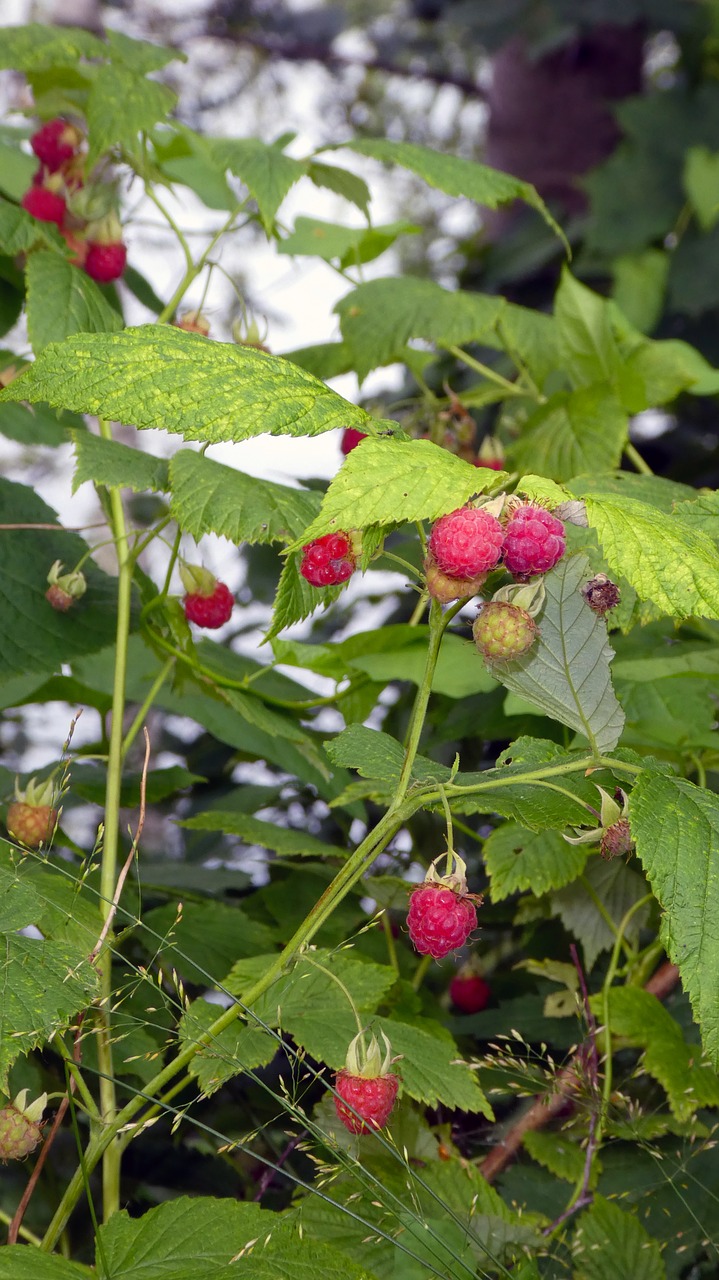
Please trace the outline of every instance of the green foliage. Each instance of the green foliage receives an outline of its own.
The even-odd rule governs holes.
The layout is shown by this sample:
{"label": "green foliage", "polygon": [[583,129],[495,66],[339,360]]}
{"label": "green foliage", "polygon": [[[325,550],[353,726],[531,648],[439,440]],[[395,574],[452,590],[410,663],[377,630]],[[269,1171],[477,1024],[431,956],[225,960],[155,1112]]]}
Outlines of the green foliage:
{"label": "green foliage", "polygon": [[576,1275],[578,1280],[645,1280],[665,1280],[666,1274],[657,1242],[651,1238],[639,1220],[613,1203],[597,1195],[590,1210],[582,1215],[573,1252],[577,1266]]}
{"label": "green foliage", "polygon": [[582,872],[587,856],[586,846],[571,846],[558,833],[549,831],[531,832],[512,822],[505,822],[484,843],[483,854],[486,868],[490,877],[492,900],[499,901],[518,891],[529,890],[537,896],[571,882]]}

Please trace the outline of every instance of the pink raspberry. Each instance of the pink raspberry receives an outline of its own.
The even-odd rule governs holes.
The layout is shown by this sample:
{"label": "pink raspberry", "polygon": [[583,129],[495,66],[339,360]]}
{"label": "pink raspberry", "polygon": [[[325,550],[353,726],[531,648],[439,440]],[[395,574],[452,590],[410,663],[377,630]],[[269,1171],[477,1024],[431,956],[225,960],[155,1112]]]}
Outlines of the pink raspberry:
{"label": "pink raspberry", "polygon": [[442,572],[452,578],[471,579],[494,568],[498,563],[501,555],[504,532],[499,520],[484,509],[464,507],[440,518],[433,526],[428,543],[428,549]]}
{"label": "pink raspberry", "polygon": [[62,224],[66,214],[66,203],[62,196],[40,185],[33,185],[23,196],[21,202],[22,207],[35,218],[41,221],[55,223],[59,228]]}
{"label": "pink raspberry", "polygon": [[234,598],[228,586],[222,582],[216,581],[215,586],[209,594],[204,594],[197,592],[187,594],[182,601],[186,619],[198,626],[210,629],[218,629],[228,621],[232,613],[234,602]]}
{"label": "pink raspberry", "polygon": [[48,171],[55,172],[72,159],[81,136],[75,127],[62,118],[56,118],[43,125],[31,136],[30,143],[35,154]]}
{"label": "pink raspberry", "polygon": [[122,241],[104,243],[88,241],[87,250],[84,261],[84,271],[94,280],[101,283],[107,283],[120,278],[125,270],[127,255],[127,248]]}
{"label": "pink raspberry", "polygon": [[[355,1075],[344,1069],[338,1073],[335,1082],[335,1106],[338,1117],[351,1134],[364,1134],[384,1127],[394,1106],[399,1084],[398,1076],[391,1072],[371,1078]],[[342,1104],[349,1103],[349,1107]]]}
{"label": "pink raspberry", "polygon": [[460,972],[453,977],[450,983],[449,990],[450,999],[454,1005],[464,1013],[471,1014],[483,1011],[489,1002],[491,995],[491,988],[484,978],[475,973],[464,973]]}
{"label": "pink raspberry", "polygon": [[344,428],[341,444],[341,450],[344,455],[348,454],[368,436],[364,433],[355,428]]}
{"label": "pink raspberry", "polygon": [[476,909],[470,895],[460,893],[437,882],[426,882],[414,890],[411,896],[407,922],[410,938],[418,953],[440,959],[463,945],[477,925]]}
{"label": "pink raspberry", "polygon": [[566,547],[566,537],[563,522],[543,508],[532,504],[523,504],[515,509],[506,526],[503,548],[503,557],[506,568],[516,579],[523,580],[548,571],[555,566],[564,554]]}
{"label": "pink raspberry", "polygon": [[356,560],[350,538],[346,533],[324,535],[303,547],[303,557],[300,567],[301,574],[311,585],[318,586],[336,585],[345,581],[351,576],[356,567]]}

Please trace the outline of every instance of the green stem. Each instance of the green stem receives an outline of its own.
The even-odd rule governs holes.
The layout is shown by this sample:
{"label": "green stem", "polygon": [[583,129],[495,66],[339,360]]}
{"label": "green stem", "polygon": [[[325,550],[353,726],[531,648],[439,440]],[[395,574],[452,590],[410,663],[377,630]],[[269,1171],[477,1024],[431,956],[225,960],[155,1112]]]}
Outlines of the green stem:
{"label": "green stem", "polygon": [[449,346],[445,348],[460,361],[503,389],[508,395],[527,397],[533,394],[526,388],[522,388],[505,378],[490,367],[477,360],[461,348],[457,346]]}
{"label": "green stem", "polygon": [[425,955],[419,963],[416,970],[411,984],[414,991],[419,991],[422,985],[425,976],[432,962],[432,955]]}
{"label": "green stem", "polygon": [[602,1111],[597,1125],[596,1136],[596,1147],[599,1148],[611,1098],[612,1086],[612,1039],[610,1023],[609,994],[618,970],[620,950],[623,944],[625,932],[635,913],[654,898],[651,894],[647,894],[634,903],[624,916],[620,923],[602,990],[602,1010],[604,1042],[604,1076],[602,1100]]}
{"label": "green stem", "polygon": [[164,665],[158,673],[124,738],[122,746],[122,759],[124,760],[144,722],[148,711],[154,702],[159,691],[175,664],[175,658],[168,658]]}
{"label": "green stem", "polygon": [[157,197],[152,187],[148,184],[145,185],[145,193],[167,222],[175,235],[182,248],[185,257],[187,269],[192,269],[193,265],[192,253],[190,249],[184,234],[172,217]]}
{"label": "green stem", "polygon": [[361,1035],[364,1029],[356,1006],[351,994],[346,986],[338,976],[337,974],[333,973],[308,955],[303,955],[304,962],[315,968],[335,982],[342,992],[347,1000],[353,1014],[359,1034]]}
{"label": "green stem", "polygon": [[197,261],[194,265],[190,259],[184,276],[171,298],[156,320],[158,324],[166,323],[174,314],[186,291],[203,269],[211,252],[221,237],[230,230],[235,219],[247,202],[247,197],[237,205],[228,218],[214,234]]}
{"label": "green stem", "polygon": [[625,455],[632,463],[637,471],[641,474],[650,476],[654,474],[652,470],[632,443],[628,441],[625,445],[624,450]]}
{"label": "green stem", "polygon": [[59,1032],[54,1038],[54,1044],[63,1059],[67,1069],[74,1079],[77,1090],[84,1103],[89,1116],[95,1121],[100,1120],[100,1114],[94,1099],[87,1086],[77,1063],[65,1044]]}
{"label": "green stem", "polygon": [[413,708],[408,731],[406,751],[394,803],[399,805],[404,798],[410,785],[413,765],[417,752],[423,728],[435,670],[442,640],[446,627],[464,602],[459,602],[444,614],[438,602],[432,599],[429,618],[430,632],[428,650],[422,682],[418,689]]}
{"label": "green stem", "polygon": [[[38,1247],[42,1245],[40,1238],[22,1224],[18,1231],[18,1235],[33,1245]],[[12,1216],[0,1208],[0,1221],[9,1227],[13,1220]]]}

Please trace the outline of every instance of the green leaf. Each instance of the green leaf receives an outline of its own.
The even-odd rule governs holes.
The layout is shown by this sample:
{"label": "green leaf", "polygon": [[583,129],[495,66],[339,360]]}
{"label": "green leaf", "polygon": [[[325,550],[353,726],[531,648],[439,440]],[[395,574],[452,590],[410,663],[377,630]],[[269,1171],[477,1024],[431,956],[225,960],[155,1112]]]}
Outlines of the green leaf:
{"label": "green leaf", "polygon": [[[687,1043],[677,1022],[654,995],[637,987],[611,987],[609,994],[609,1017],[612,1033],[645,1050],[640,1064],[647,1073],[657,1079],[666,1091],[672,1111],[679,1120],[687,1120],[701,1107],[719,1105],[719,1078],[714,1070],[701,1062],[700,1046]],[[602,1017],[601,1001],[595,998],[595,1012]]]}
{"label": "green leaf", "polygon": [[606,300],[579,282],[565,265],[555,300],[554,312],[557,328],[560,367],[566,372],[574,386],[579,387],[598,382],[612,383],[619,370],[621,356],[611,327],[609,311]]}
{"label": "green leaf", "polygon": [[363,138],[344,144],[354,151],[389,164],[396,164],[415,173],[429,185],[454,196],[465,197],[489,208],[495,208],[518,198],[537,210],[563,243],[567,244],[564,234],[549,212],[533,186],[507,174],[461,157],[447,155],[415,144],[378,138]]}
{"label": "green leaf", "polygon": [[628,433],[628,416],[606,384],[595,384],[569,393],[559,392],[529,418],[518,441],[509,448],[508,456],[518,469],[536,470],[556,481],[568,481],[573,477],[605,470],[619,464]]}
{"label": "green leaf", "polygon": [[118,145],[132,157],[141,157],[140,135],[149,132],[157,122],[165,119],[176,106],[177,95],[164,85],[149,79],[121,62],[98,67],[89,95],[86,108],[89,144],[88,164],[92,165],[105,153]]}
{"label": "green leaf", "polygon": [[320,498],[318,494],[259,479],[189,450],[181,450],[170,461],[170,474],[172,491],[171,511],[178,524],[197,539],[210,531],[225,537],[232,542],[266,543],[276,541],[289,541],[298,537],[317,514]]}
{"label": "green leaf", "polygon": [[56,1254],[51,1255],[26,1245],[5,1245],[0,1252],[0,1280],[97,1280],[94,1269],[71,1262]]}
{"label": "green leaf", "polygon": [[373,368],[404,358],[403,351],[409,339],[425,339],[444,347],[479,340],[497,323],[507,306],[503,299],[482,294],[447,290],[430,280],[407,276],[384,278],[362,284],[341,299],[336,306],[344,339],[352,351],[354,365],[361,382]]}
{"label": "green leaf", "polygon": [[349,454],[324,496],[320,513],[300,539],[303,543],[329,532],[434,519],[460,506],[471,497],[496,485],[499,473],[474,466],[429,441],[400,441],[371,438]]}
{"label": "green leaf", "polygon": [[29,156],[19,150],[18,145],[10,145],[0,140],[0,192],[12,200],[19,202],[23,195],[31,186],[33,176],[37,168],[37,159],[33,156]]}
{"label": "green leaf", "polygon": [[297,349],[283,353],[283,358],[296,364],[314,376],[324,380],[336,377],[351,371],[353,367],[353,357],[350,347],[342,342],[328,342]]}
{"label": "green leaf", "polygon": [[[263,1245],[259,1245],[246,1257],[242,1258],[242,1280],[336,1280],[339,1275],[348,1280],[375,1280],[374,1272],[367,1271],[364,1266],[349,1260],[342,1249],[337,1250],[326,1244],[297,1236],[287,1239],[274,1239]],[[213,1273],[212,1280],[235,1280],[236,1266],[232,1266],[225,1271]]]}
{"label": "green leaf", "polygon": [[613,750],[620,738],[624,721],[623,713],[612,688],[609,666],[614,654],[607,640],[606,623],[587,606],[580,592],[580,586],[593,575],[586,557],[582,553],[566,556],[544,578],[546,602],[539,619],[539,639],[525,657],[514,662],[491,667],[492,673],[507,688],[555,719],[586,737],[593,749],[601,754]]}
{"label": "green leaf", "polygon": [[685,157],[683,180],[686,193],[703,230],[710,231],[719,217],[719,154],[701,146],[689,147]]}
{"label": "green leaf", "polygon": [[[585,870],[584,877],[592,893],[580,881],[553,893],[551,899],[552,911],[559,916],[568,932],[581,943],[586,967],[591,971],[599,953],[614,946],[617,928],[629,909],[648,893],[643,877],[626,865],[621,858],[606,862],[597,856],[591,859]],[[625,935],[630,943],[635,944],[648,916],[648,904],[635,912],[625,930]],[[615,930],[610,929],[606,915],[614,922]],[[598,898],[602,903],[605,911],[601,912],[596,904]]]}
{"label": "green leaf", "polygon": [[112,1280],[183,1280],[224,1280],[223,1270],[248,1242],[264,1238],[273,1228],[275,1216],[251,1203],[203,1196],[192,1198],[182,1196],[151,1209],[139,1218],[131,1218],[125,1210],[117,1212],[100,1229],[98,1261],[104,1260]]}
{"label": "green leaf", "polygon": [[[405,753],[401,744],[387,734],[361,725],[353,724],[326,744],[327,753],[335,764],[356,769],[364,777],[392,780],[400,776]],[[451,772],[445,765],[437,764],[421,756],[416,756],[412,772],[414,778],[426,782],[435,780],[441,782],[448,780]]]}
{"label": "green leaf", "polygon": [[713,1066],[719,1066],[719,948],[715,925],[719,908],[719,800],[713,792],[703,790],[680,778],[640,775],[631,795],[631,824],[638,855],[663,912],[662,935],[669,956],[679,968],[683,986],[690,998],[695,1017],[701,1028],[702,1040]]}
{"label": "green leaf", "polygon": [[[582,1148],[560,1133],[545,1133],[529,1129],[523,1136],[523,1145],[533,1159],[549,1170],[553,1175],[574,1184],[578,1183],[583,1175],[586,1157]],[[596,1172],[596,1162],[596,1156],[592,1168]],[[591,1182],[596,1184],[596,1175]]]}
{"label": "green leaf", "polygon": [[54,27],[39,23],[32,23],[22,26],[3,27],[2,43],[0,47],[0,68],[26,72],[46,67],[66,66],[74,67],[81,58],[103,58],[107,56],[107,48],[103,42],[87,31],[79,28],[59,26]]}
{"label": "green leaf", "polygon": [[286,156],[278,146],[264,143],[256,138],[239,139],[204,139],[207,156],[223,170],[228,170],[242,181],[257,204],[265,231],[271,233],[277,212],[289,190],[308,171],[305,163]]}
{"label": "green leaf", "polygon": [[650,1236],[635,1213],[627,1212],[597,1194],[590,1209],[581,1216],[572,1249],[575,1265],[575,1280],[666,1280],[666,1271],[662,1261],[659,1243]]}
{"label": "green leaf", "polygon": [[31,886],[23,881],[14,869],[0,867],[0,932],[5,933],[19,929],[36,922],[42,911],[42,902]]}
{"label": "green leaf", "polygon": [[45,349],[34,363],[0,395],[0,401],[42,400],[54,405],[147,428],[163,428],[186,439],[213,443],[243,440],[261,434],[315,435],[347,424],[366,431],[378,425],[374,419],[289,361],[245,347],[221,343],[169,326],[148,325],[114,334],[79,335]]}
{"label": "green leaf", "polygon": [[498,902],[518,891],[530,890],[536,897],[552,889],[559,889],[582,873],[588,854],[587,846],[572,846],[556,831],[532,832],[513,822],[503,824],[492,833],[483,845],[483,857],[490,879],[492,901]]}
{"label": "green leaf", "polygon": [[659,321],[662,314],[670,263],[670,253],[659,249],[649,248],[633,253],[620,255],[612,261],[613,291],[613,300],[630,322],[642,333],[652,333]]}
{"label": "green leaf", "polygon": [[73,493],[85,482],[89,481],[112,487],[128,488],[136,492],[168,490],[170,486],[168,465],[166,461],[116,441],[106,440],[87,431],[72,431],[71,435],[77,458],[73,484]]}
{"label": "green leaf", "polygon": [[[83,567],[89,585],[86,594],[67,614],[57,614],[46,601],[47,574],[55,559],[61,559],[67,568],[72,568],[87,551],[87,544],[77,534],[65,532],[58,524],[56,530],[10,530],[3,533],[3,556],[0,562],[0,678],[28,672],[53,672],[80,655],[95,652],[113,642],[115,629],[114,610],[116,591],[115,581],[89,561]],[[0,523],[56,523],[56,514],[28,487],[0,478]]]}
{"label": "green leaf", "polygon": [[26,271],[27,283],[27,311],[28,331],[36,355],[50,343],[59,342],[75,333],[112,333],[122,328],[122,319],[106,300],[93,280],[59,254],[40,250],[29,255]]}
{"label": "green leaf", "polygon": [[237,958],[271,950],[275,937],[267,926],[249,918],[241,908],[214,901],[187,903],[181,906],[169,903],[145,913],[140,932],[142,942],[151,954],[156,955],[164,969],[175,968],[186,980],[207,985],[221,982]]}
{"label": "green leaf", "polygon": [[8,404],[0,406],[0,434],[26,445],[42,445],[52,447],[68,442],[68,427],[77,420],[74,416],[67,415],[65,426],[61,415],[40,404],[33,409],[19,404]]}
{"label": "green leaf", "polygon": [[0,198],[0,250],[9,257],[28,252],[37,244],[52,245],[59,249],[63,244],[56,227],[52,224],[39,222],[19,206]]}
{"label": "green leaf", "polygon": [[147,41],[131,38],[122,32],[108,28],[105,37],[109,56],[114,61],[121,61],[140,74],[147,74],[162,69],[170,62],[176,60],[187,62],[187,56],[184,52]]}
{"label": "green leaf", "polygon": [[610,569],[626,578],[641,599],[653,601],[664,612],[677,617],[702,616],[719,619],[719,572],[715,545],[700,529],[693,530],[675,516],[661,514],[642,502],[622,496],[585,494],[589,524],[595,529]]}
{"label": "green leaf", "polygon": [[4,934],[0,944],[2,979],[0,983],[0,1089],[6,1093],[9,1067],[19,1057],[44,1044],[80,1010],[94,998],[97,985],[97,974],[77,949],[54,941],[41,941],[16,934]]}
{"label": "green leaf", "polygon": [[299,571],[301,560],[299,553],[289,554],[282,570],[273,607],[272,624],[265,638],[269,641],[278,635],[283,629],[307,618],[320,606],[327,607],[339,597],[347,584],[319,588],[309,584]]}
{"label": "green leaf", "polygon": [[418,233],[421,228],[405,220],[385,225],[355,228],[306,217],[297,217],[291,234],[278,242],[277,250],[279,254],[302,256],[316,256],[325,261],[338,260],[340,268],[344,269],[374,260],[393,244],[400,235]]}
{"label": "green leaf", "polygon": [[364,215],[368,216],[371,194],[369,188],[362,178],[346,169],[321,162],[312,160],[307,165],[307,175],[315,186],[330,190],[356,205]]}
{"label": "green leaf", "polygon": [[[249,1024],[237,1021],[214,1037],[210,1046],[199,1048],[189,1065],[189,1071],[198,1082],[203,1093],[209,1096],[229,1080],[242,1073],[252,1071],[269,1063],[281,1047],[279,1041],[249,1019]],[[183,1014],[177,1027],[182,1050],[197,1043],[218,1018],[220,1011],[217,1005],[200,999],[192,1002]]]}
{"label": "green leaf", "polygon": [[246,844],[269,849],[284,858],[291,857],[337,858],[343,860],[347,857],[346,850],[329,845],[302,831],[281,827],[271,822],[266,822],[246,814],[222,810],[210,810],[196,815],[178,824],[188,829],[207,831],[221,831],[229,835],[239,836]]}

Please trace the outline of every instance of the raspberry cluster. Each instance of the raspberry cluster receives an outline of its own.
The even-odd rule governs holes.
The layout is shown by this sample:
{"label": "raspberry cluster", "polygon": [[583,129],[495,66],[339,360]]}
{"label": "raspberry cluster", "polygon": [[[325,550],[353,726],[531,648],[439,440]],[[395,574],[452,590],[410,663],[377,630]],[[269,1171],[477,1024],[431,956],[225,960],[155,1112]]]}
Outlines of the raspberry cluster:
{"label": "raspberry cluster", "polygon": [[300,573],[311,585],[320,587],[340,584],[348,579],[356,569],[356,558],[350,536],[344,532],[337,534],[327,534],[314,540],[303,547],[303,555],[300,567]]}
{"label": "raspberry cluster", "polygon": [[[562,521],[540,506],[526,502],[515,506],[504,526],[498,518],[485,508],[462,507],[440,518],[433,526],[428,543],[430,562],[450,579],[471,580],[503,564],[516,581],[523,582],[554,567],[564,554],[566,546],[565,530]],[[461,598],[461,591],[451,598]]]}
{"label": "raspberry cluster", "polygon": [[57,226],[72,253],[72,261],[97,282],[106,283],[120,278],[125,270],[127,253],[122,238],[122,230],[116,213],[112,207],[113,197],[109,188],[85,172],[86,154],[83,134],[76,125],[60,116],[42,125],[30,138],[31,146],[40,163],[29,190],[22,196],[21,205],[34,218]]}

